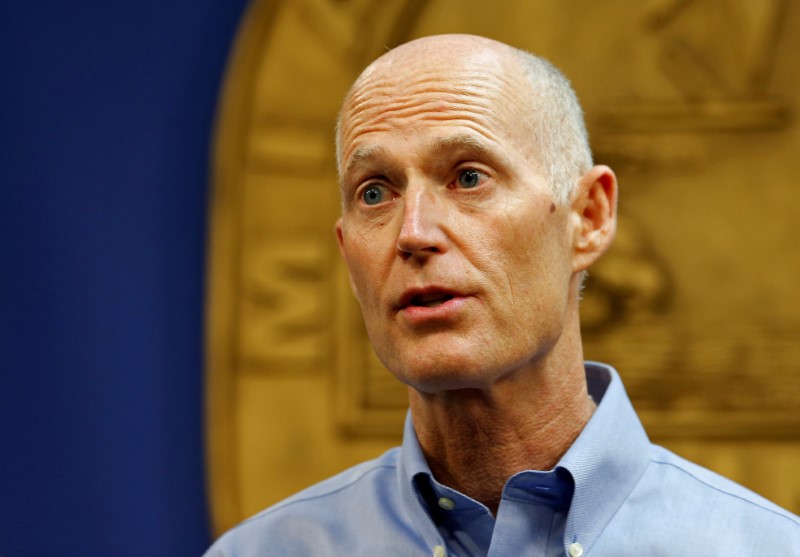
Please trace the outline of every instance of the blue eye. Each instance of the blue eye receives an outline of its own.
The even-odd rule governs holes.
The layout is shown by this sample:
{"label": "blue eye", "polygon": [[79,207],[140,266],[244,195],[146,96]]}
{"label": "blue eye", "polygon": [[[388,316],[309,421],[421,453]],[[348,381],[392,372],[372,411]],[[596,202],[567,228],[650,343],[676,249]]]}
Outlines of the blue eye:
{"label": "blue eye", "polygon": [[482,177],[482,173],[477,170],[473,169],[465,169],[460,172],[457,179],[458,185],[464,188],[468,189],[477,187],[481,183]]}
{"label": "blue eye", "polygon": [[375,205],[381,203],[384,199],[384,188],[378,185],[371,185],[362,190],[361,197],[365,204],[370,205]]}

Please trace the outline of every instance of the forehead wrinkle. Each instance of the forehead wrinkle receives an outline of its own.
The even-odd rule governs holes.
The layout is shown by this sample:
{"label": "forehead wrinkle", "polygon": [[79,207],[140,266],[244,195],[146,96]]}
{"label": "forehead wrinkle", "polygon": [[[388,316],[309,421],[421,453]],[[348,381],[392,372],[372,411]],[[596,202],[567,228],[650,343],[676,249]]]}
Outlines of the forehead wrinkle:
{"label": "forehead wrinkle", "polygon": [[[479,158],[484,155],[508,169],[511,161],[498,149],[492,149],[474,136],[464,133],[433,140],[430,144],[432,152],[440,156],[445,152],[460,148],[467,156]],[[354,149],[352,156],[345,152],[342,158],[348,162],[342,177],[348,176],[360,166],[379,160],[384,165],[394,168],[397,162],[390,151],[381,144],[367,144]],[[503,140],[490,128],[478,125],[473,120],[455,118],[451,116],[434,119],[446,120],[474,133],[492,143],[501,144]],[[391,125],[382,124],[362,128],[359,132],[359,136],[367,136],[372,133],[397,131]],[[403,134],[409,138],[414,135],[413,130]]]}
{"label": "forehead wrinkle", "polygon": [[429,91],[424,93],[403,95],[373,95],[349,110],[347,115],[346,136],[362,132],[364,128],[411,119],[420,116],[436,119],[449,119],[461,117],[473,117],[480,121],[491,115],[492,107],[491,101],[466,94],[457,95],[443,93],[439,91]]}
{"label": "forehead wrinkle", "polygon": [[491,125],[490,119],[497,119],[499,113],[506,115],[504,119],[515,120],[524,115],[519,114],[521,105],[527,104],[521,96],[518,77],[507,72],[494,72],[489,75],[467,71],[444,77],[439,73],[409,81],[397,81],[396,76],[386,77],[374,76],[365,83],[361,83],[350,93],[343,116],[343,136],[352,136],[362,126],[423,115],[437,119],[456,119],[459,115],[477,117],[480,124]]}
{"label": "forehead wrinkle", "polygon": [[390,51],[370,65],[358,78],[351,88],[345,100],[345,112],[353,113],[363,109],[362,103],[372,104],[383,99],[391,101],[403,96],[413,97],[420,93],[431,93],[464,95],[497,103],[495,109],[508,108],[517,102],[520,91],[526,90],[524,72],[520,71],[519,54],[506,45],[491,40],[468,36],[462,37],[454,36],[446,39],[411,42]]}
{"label": "forehead wrinkle", "polygon": [[441,72],[432,72],[428,74],[418,74],[410,79],[398,80],[396,76],[384,76],[359,84],[349,95],[349,103],[355,106],[376,96],[393,97],[399,94],[412,96],[416,94],[427,92],[474,95],[482,89],[487,89],[500,91],[509,84],[509,80],[497,75],[490,75],[486,73],[468,72],[450,72],[454,75],[443,76]]}
{"label": "forehead wrinkle", "polygon": [[441,75],[419,76],[413,81],[396,82],[392,79],[378,80],[363,84],[352,92],[348,100],[347,112],[351,114],[370,110],[374,106],[382,106],[388,102],[396,102],[402,99],[401,104],[416,104],[422,102],[444,102],[448,100],[481,106],[488,108],[502,93],[506,84],[501,80],[493,79],[487,75],[469,73],[464,75],[456,75],[443,80]]}
{"label": "forehead wrinkle", "polygon": [[[407,133],[422,121],[449,122],[469,128],[491,140],[498,141],[495,131],[496,126],[493,121],[496,117],[493,110],[491,101],[465,95],[463,99],[457,98],[444,99],[430,94],[430,98],[420,101],[419,97],[408,97],[404,99],[393,99],[393,105],[389,107],[379,99],[374,98],[362,104],[359,110],[353,110],[346,116],[341,137],[345,150],[342,154],[344,160],[351,158],[347,146],[356,137],[364,137],[371,133],[391,131],[410,123],[412,128],[406,128]],[[358,152],[364,150],[357,147]]]}
{"label": "forehead wrinkle", "polygon": [[459,115],[468,115],[480,118],[491,115],[491,102],[477,102],[468,97],[456,98],[452,97],[444,98],[433,95],[424,97],[418,96],[414,98],[402,99],[395,98],[390,105],[377,101],[364,106],[359,114],[353,115],[350,127],[355,128],[360,122],[372,119],[378,122],[384,122],[393,119],[401,119],[427,114],[432,117],[447,118],[451,115],[455,118]]}
{"label": "forehead wrinkle", "polygon": [[494,97],[509,87],[508,76],[501,75],[506,72],[497,72],[496,68],[480,67],[455,68],[451,66],[421,68],[419,64],[394,66],[371,72],[367,77],[358,80],[347,96],[346,102],[349,112],[358,111],[363,103],[372,104],[382,99],[413,98],[426,94],[468,96],[478,99],[486,96],[487,92],[494,91]]}
{"label": "forehead wrinkle", "polygon": [[467,59],[461,58],[457,64],[409,65],[405,56],[403,61],[372,67],[357,80],[346,98],[339,129],[339,140],[344,149],[340,153],[343,162],[348,161],[347,172],[355,165],[348,153],[359,143],[358,138],[374,133],[400,130],[412,134],[413,127],[426,121],[450,122],[470,129],[491,142],[501,142],[512,138],[497,135],[503,127],[502,122],[527,122],[531,116],[526,77],[509,65],[509,60],[490,53],[485,57],[469,53]]}

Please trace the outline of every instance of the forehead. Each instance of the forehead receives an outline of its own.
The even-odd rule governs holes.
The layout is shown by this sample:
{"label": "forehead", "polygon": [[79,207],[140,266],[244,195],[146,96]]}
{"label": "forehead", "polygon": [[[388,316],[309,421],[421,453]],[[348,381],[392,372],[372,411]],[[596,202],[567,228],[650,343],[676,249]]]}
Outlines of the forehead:
{"label": "forehead", "polygon": [[408,56],[375,65],[362,74],[345,101],[340,124],[340,165],[344,170],[351,164],[353,156],[361,157],[390,134],[405,138],[423,137],[426,145],[441,146],[442,142],[436,140],[436,135],[475,138],[474,144],[482,143],[507,148],[518,147],[527,128],[530,87],[518,63],[496,53],[483,51],[455,56],[432,56],[423,62]]}

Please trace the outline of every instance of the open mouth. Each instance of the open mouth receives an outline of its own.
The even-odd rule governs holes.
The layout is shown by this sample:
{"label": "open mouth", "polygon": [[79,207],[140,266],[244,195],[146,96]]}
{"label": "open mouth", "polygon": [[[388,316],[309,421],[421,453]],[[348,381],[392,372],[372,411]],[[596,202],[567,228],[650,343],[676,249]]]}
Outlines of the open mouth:
{"label": "open mouth", "polygon": [[464,311],[464,301],[471,296],[460,291],[438,286],[427,286],[429,287],[407,289],[394,306],[395,314],[399,313],[407,326],[414,327],[423,327],[431,325],[437,326],[447,323],[451,324],[457,321]]}
{"label": "open mouth", "polygon": [[429,287],[428,288],[412,289],[408,290],[404,294],[398,301],[396,308],[399,310],[417,308],[424,308],[428,309],[438,307],[462,295],[457,292],[445,288]]}
{"label": "open mouth", "polygon": [[412,296],[407,306],[413,306],[431,308],[437,307],[454,298],[454,296],[443,292],[436,293],[431,293]]}

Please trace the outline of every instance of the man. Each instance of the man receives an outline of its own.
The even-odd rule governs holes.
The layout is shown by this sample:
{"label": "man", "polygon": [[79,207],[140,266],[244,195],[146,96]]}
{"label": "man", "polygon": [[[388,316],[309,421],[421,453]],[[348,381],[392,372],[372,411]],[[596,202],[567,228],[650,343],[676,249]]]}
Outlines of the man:
{"label": "man", "polygon": [[449,35],[418,39],[388,52],[363,71],[344,101],[336,137],[343,210],[335,231],[375,351],[388,369],[409,386],[410,408],[402,447],[306,490],[250,519],[223,536],[209,551],[208,556],[307,555],[571,555],[727,555],[800,555],[800,521],[794,516],[741,487],[649,443],[613,368],[583,361],[578,309],[581,281],[587,268],[609,247],[616,229],[617,182],[611,168],[593,165],[579,104],[565,78],[546,62],[493,40],[473,36]]}

